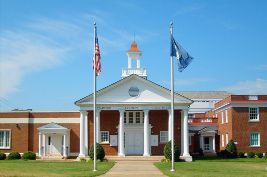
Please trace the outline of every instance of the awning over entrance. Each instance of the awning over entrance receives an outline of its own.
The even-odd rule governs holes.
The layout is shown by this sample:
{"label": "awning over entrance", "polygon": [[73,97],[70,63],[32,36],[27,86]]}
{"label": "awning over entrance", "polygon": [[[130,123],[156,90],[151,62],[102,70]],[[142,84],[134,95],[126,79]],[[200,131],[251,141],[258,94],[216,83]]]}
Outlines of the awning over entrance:
{"label": "awning over entrance", "polygon": [[38,128],[39,133],[61,133],[63,134],[68,132],[69,130],[69,129],[57,124],[53,122],[51,123],[50,123],[41,127]]}

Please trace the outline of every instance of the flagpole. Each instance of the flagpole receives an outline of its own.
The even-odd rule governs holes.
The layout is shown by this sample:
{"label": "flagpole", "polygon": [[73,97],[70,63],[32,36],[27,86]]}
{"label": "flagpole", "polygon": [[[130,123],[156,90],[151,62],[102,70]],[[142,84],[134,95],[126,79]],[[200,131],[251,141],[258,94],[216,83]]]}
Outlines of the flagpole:
{"label": "flagpole", "polygon": [[94,67],[93,74],[93,80],[94,90],[93,88],[94,96],[94,102],[93,109],[94,109],[93,113],[94,121],[93,119],[94,123],[94,145],[93,143],[94,151],[94,158],[93,167],[93,171],[97,171],[96,168],[96,56],[95,58],[96,54],[96,48],[95,50],[96,46],[96,24],[94,21],[94,65],[93,69]]}
{"label": "flagpole", "polygon": [[[171,151],[172,157],[171,162],[172,160],[171,170],[169,171],[175,171],[174,166],[174,76],[173,61],[173,57],[171,54],[170,58],[171,79]],[[170,26],[170,33],[171,45],[172,43],[173,27],[173,23],[171,21]]]}

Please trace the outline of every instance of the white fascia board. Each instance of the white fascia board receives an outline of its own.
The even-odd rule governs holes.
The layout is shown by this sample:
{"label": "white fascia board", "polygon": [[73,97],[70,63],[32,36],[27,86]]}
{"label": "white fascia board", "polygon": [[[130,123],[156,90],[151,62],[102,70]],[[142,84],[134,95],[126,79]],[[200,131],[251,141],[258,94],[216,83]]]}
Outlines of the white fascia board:
{"label": "white fascia board", "polygon": [[223,105],[219,107],[214,109],[215,113],[217,113],[225,110],[232,107],[244,107],[242,108],[247,107],[267,107],[267,102],[259,103],[261,102],[231,102],[233,103],[228,103]]}
{"label": "white fascia board", "polygon": [[24,123],[26,124],[30,123],[34,124],[43,123],[53,123],[51,122],[58,123],[80,123],[80,119],[78,118],[0,118],[0,123],[7,124],[9,123],[10,124]]}

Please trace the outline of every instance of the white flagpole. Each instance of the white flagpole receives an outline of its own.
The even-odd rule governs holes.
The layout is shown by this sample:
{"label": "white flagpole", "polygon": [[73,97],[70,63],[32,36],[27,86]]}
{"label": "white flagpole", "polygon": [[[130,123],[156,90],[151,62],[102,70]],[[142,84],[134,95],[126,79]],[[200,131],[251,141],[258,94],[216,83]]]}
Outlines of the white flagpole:
{"label": "white flagpole", "polygon": [[[174,76],[173,61],[173,57],[171,54],[170,58],[171,62],[170,60],[171,68],[170,67],[171,71],[171,143],[172,159],[172,163],[170,172],[171,171],[175,171],[174,166]],[[173,28],[173,24],[171,21],[170,26],[170,37],[172,43]],[[171,46],[172,44],[171,42]]]}
{"label": "white flagpole", "polygon": [[93,76],[93,80],[94,90],[93,88],[94,96],[94,102],[93,109],[94,109],[93,113],[94,121],[93,119],[94,123],[94,146],[93,144],[94,150],[94,160],[93,171],[97,171],[96,168],[96,56],[95,58],[96,54],[95,52],[97,51],[95,50],[96,44],[96,40],[95,42],[96,36],[96,24],[94,21],[94,67]]}

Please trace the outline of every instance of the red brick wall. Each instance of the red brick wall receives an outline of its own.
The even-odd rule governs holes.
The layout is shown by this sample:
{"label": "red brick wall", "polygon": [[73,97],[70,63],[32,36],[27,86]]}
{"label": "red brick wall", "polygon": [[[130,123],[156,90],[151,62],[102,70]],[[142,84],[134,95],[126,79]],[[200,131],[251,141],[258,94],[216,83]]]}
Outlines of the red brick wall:
{"label": "red brick wall", "polygon": [[[238,142],[237,147],[238,151],[247,152],[266,152],[267,150],[267,121],[267,108],[261,108],[259,109],[260,113],[260,121],[258,122],[249,122],[249,117],[248,108],[232,108],[233,110],[233,139]],[[260,143],[261,147],[251,147],[249,146],[250,142],[250,133],[253,132],[259,132],[260,134]]]}

